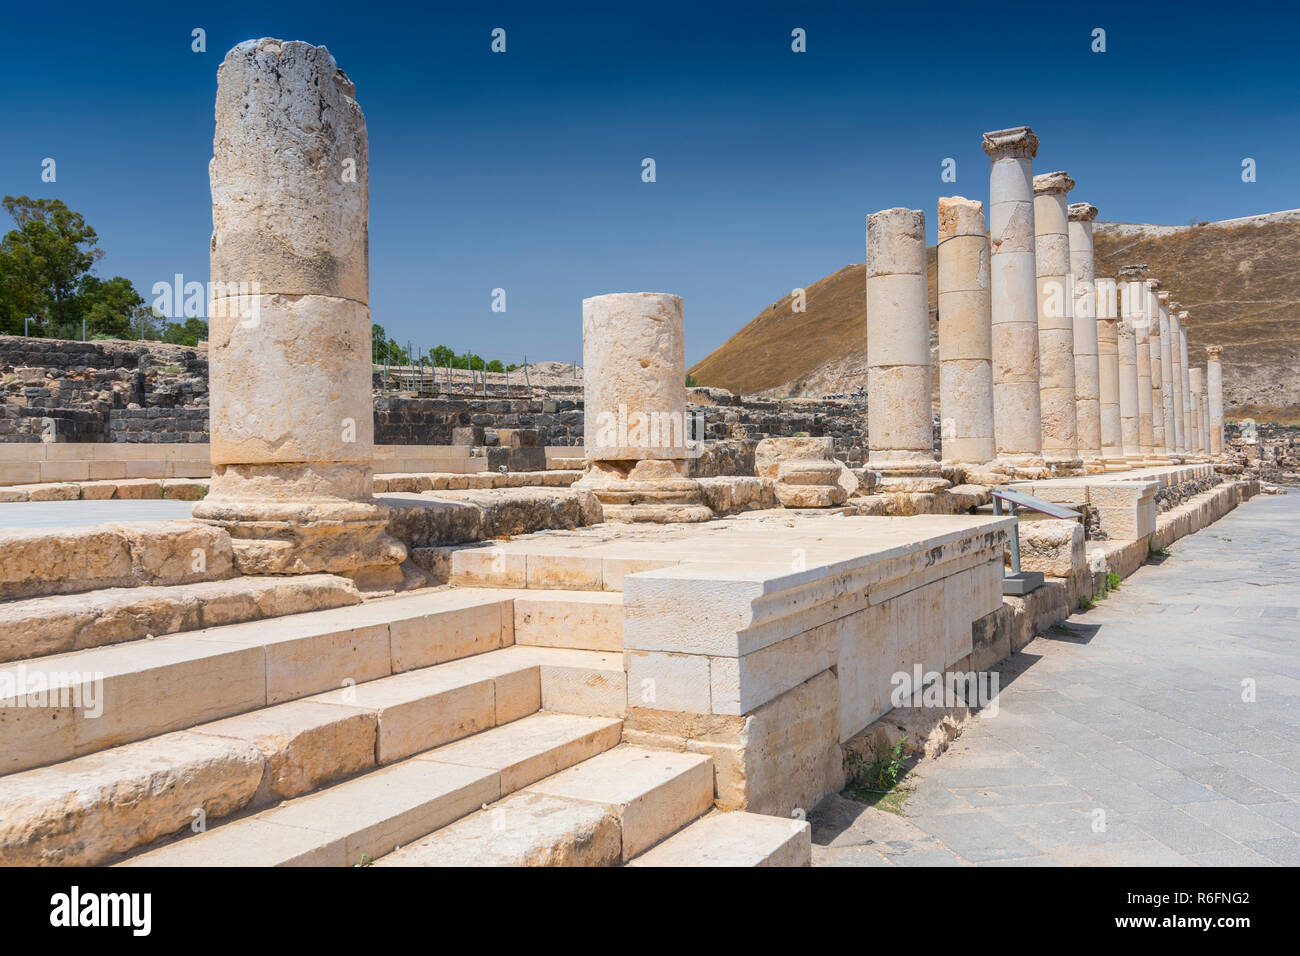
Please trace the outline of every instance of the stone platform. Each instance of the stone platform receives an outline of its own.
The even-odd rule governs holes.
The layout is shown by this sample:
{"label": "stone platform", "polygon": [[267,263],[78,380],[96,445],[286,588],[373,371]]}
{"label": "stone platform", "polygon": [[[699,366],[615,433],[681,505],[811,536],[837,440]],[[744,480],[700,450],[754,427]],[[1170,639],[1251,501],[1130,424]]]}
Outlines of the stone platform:
{"label": "stone platform", "polygon": [[964,670],[970,662],[973,622],[1000,608],[1003,553],[1013,519],[942,516],[880,519],[772,509],[694,525],[597,527],[539,533],[512,540],[446,550],[444,563],[453,586],[622,592],[624,660],[628,687],[625,738],[640,745],[709,754],[715,761],[718,806],[784,815],[810,806],[843,783],[841,746],[890,709],[891,679],[899,672]]}

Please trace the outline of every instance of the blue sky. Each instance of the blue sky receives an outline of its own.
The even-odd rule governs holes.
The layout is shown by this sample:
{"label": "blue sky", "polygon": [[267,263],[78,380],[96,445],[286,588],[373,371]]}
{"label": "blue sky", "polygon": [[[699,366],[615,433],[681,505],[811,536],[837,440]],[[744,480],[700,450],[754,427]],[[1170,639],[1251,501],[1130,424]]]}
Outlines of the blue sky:
{"label": "blue sky", "polygon": [[[1294,4],[1021,4],[1004,2],[957,4],[569,4],[544,12],[539,4],[239,3],[9,4],[0,23],[0,192],[58,197],[87,216],[107,253],[97,271],[128,276],[142,293],[176,273],[206,282],[211,221],[208,180],[216,70],[227,49],[247,37],[272,36],[325,44],[354,81],[368,124],[371,160],[371,304],[373,315],[396,338],[426,347],[441,343],[509,361],[574,358],[579,348],[581,298],[616,291],[669,291],[685,296],[688,362],[702,358],[773,300],[863,256],[864,214],[894,205],[925,209],[932,239],[936,198],[954,193],[987,201],[987,160],[979,148],[982,131],[1027,123],[1041,136],[1037,170],[1066,169],[1079,183],[1071,199],[1096,203],[1103,219],[1181,224],[1300,207],[1300,101],[1294,51],[1300,16]],[[490,53],[490,31],[507,30],[507,53]],[[791,29],[807,30],[807,53],[791,52]],[[194,27],[206,29],[207,53],[190,52]],[[1241,182],[1242,158],[1257,160],[1257,182]],[[57,161],[57,183],[41,182],[41,161]],[[957,183],[940,182],[941,163],[956,159]],[[492,289],[507,290],[507,312],[491,311]],[[645,156],[656,161],[657,183],[640,181]],[[1106,29],[1107,52],[1089,49],[1097,27]]]}

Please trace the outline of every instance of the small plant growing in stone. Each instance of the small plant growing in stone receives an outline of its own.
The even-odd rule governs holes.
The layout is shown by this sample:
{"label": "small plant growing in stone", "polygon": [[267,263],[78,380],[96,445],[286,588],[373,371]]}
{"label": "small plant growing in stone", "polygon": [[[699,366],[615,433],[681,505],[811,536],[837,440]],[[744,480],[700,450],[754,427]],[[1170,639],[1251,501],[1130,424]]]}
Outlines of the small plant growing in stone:
{"label": "small plant growing in stone", "polygon": [[1081,595],[1079,599],[1078,606],[1080,611],[1088,611],[1094,608],[1097,602],[1094,597],[1086,595]]}
{"label": "small plant growing in stone", "polygon": [[1107,591],[1119,590],[1120,586],[1120,576],[1115,572],[1111,572],[1107,573],[1106,586]]}

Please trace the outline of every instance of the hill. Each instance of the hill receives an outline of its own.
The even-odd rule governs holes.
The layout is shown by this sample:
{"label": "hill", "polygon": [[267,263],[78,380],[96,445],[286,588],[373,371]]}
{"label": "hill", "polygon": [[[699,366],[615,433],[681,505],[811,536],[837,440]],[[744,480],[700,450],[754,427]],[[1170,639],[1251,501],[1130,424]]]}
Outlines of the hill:
{"label": "hill", "polygon": [[[1248,218],[1181,226],[1097,222],[1096,229],[1097,274],[1116,275],[1121,264],[1146,262],[1192,317],[1189,339],[1192,364],[1203,365],[1205,344],[1224,345],[1225,401],[1234,414],[1288,419],[1300,416],[1300,209]],[[781,396],[814,396],[852,392],[865,383],[866,351],[865,266],[852,263],[806,287],[806,312],[793,312],[791,295],[775,302],[689,371],[701,384]],[[928,249],[928,275],[933,324],[936,295],[935,249]]]}

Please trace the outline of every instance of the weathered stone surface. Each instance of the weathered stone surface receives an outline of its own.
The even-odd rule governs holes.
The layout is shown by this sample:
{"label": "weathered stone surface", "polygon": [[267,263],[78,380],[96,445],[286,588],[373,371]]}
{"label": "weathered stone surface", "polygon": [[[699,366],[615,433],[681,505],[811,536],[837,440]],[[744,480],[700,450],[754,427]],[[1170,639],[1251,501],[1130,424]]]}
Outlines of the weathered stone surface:
{"label": "weathered stone surface", "polygon": [[77,595],[44,597],[0,604],[0,662],[10,661],[160,635],[359,603],[362,598],[350,580],[340,577],[317,575],[291,579],[273,578],[241,578],[166,587],[110,588]]}
{"label": "weathered stone surface", "polygon": [[0,865],[94,865],[194,823],[196,808],[215,819],[250,803],[263,777],[264,756],[253,746],[181,731],[53,766],[11,775],[0,781]]}
{"label": "weathered stone surface", "polygon": [[1071,520],[1046,519],[1019,523],[1020,562],[1022,570],[1039,572],[1052,577],[1069,578],[1079,570],[1086,567],[1083,526],[1079,522]]}
{"label": "weathered stone surface", "polygon": [[630,866],[651,867],[800,867],[811,864],[811,827],[807,821],[735,811],[711,814],[631,862]]}
{"label": "weathered stone surface", "polygon": [[400,848],[377,861],[376,866],[520,867],[525,866],[569,867],[614,866],[621,860],[619,820],[606,805],[558,798],[525,790],[511,795],[424,838]]}
{"label": "weathered stone surface", "polygon": [[0,530],[0,598],[9,599],[51,594],[64,594],[103,588],[182,584],[233,577],[231,540],[223,531],[194,521],[153,522],[134,526],[114,524],[54,529]]}

